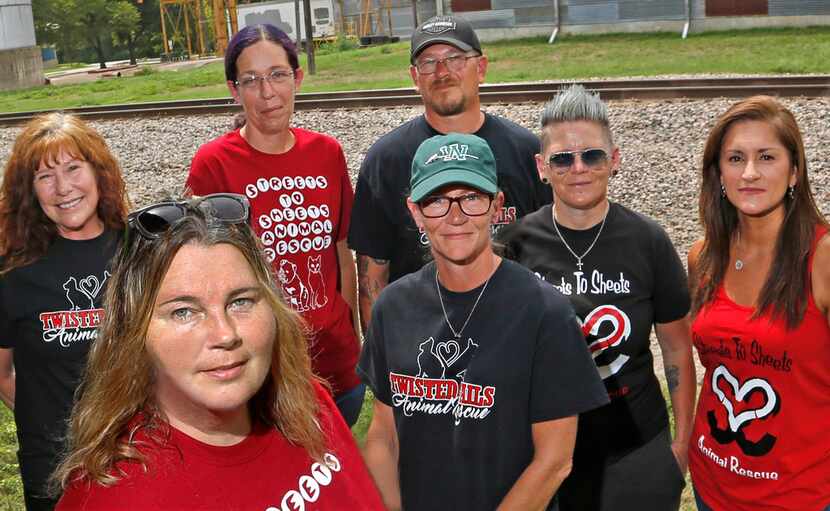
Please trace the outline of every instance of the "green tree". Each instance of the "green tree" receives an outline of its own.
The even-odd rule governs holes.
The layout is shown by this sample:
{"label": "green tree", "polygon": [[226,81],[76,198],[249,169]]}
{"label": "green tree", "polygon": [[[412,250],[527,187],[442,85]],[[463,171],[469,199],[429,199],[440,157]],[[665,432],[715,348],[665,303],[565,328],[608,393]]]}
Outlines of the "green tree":
{"label": "green tree", "polygon": [[101,69],[106,69],[107,45],[112,36],[112,29],[110,25],[111,17],[110,6],[111,2],[107,0],[82,0],[76,4],[80,18],[82,32],[87,43],[95,52]]}
{"label": "green tree", "polygon": [[85,41],[79,34],[80,17],[75,0],[32,0],[32,6],[37,42],[42,45],[55,45],[60,59],[64,62],[73,60],[85,45]]}
{"label": "green tree", "polygon": [[140,28],[141,16],[139,10],[132,4],[127,1],[122,0],[114,3],[109,6],[109,12],[111,21],[112,35],[113,43],[127,47],[130,58],[130,64],[136,65],[136,46],[138,38],[141,33],[141,26]]}
{"label": "green tree", "polygon": [[138,48],[137,52],[139,56],[148,57],[158,57],[162,52],[162,42],[159,4],[158,0],[143,0],[143,2],[137,5],[141,16],[139,33],[140,33],[137,44]]}

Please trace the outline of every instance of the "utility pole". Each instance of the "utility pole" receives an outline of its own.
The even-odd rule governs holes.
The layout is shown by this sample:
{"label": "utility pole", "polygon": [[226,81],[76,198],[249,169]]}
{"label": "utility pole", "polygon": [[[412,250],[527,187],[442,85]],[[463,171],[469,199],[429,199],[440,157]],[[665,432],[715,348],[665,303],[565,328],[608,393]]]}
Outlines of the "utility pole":
{"label": "utility pole", "polygon": [[302,39],[301,35],[303,31],[301,24],[301,18],[300,13],[301,9],[300,5],[300,0],[294,0],[295,16],[296,40],[296,44],[298,49],[302,48]]}
{"label": "utility pole", "polygon": [[[419,26],[418,13],[417,0],[411,0],[412,2],[413,26],[415,30]],[[390,37],[392,35],[390,30]],[[391,14],[390,17],[391,19]]]}
{"label": "utility pole", "polygon": [[314,56],[313,31],[310,0],[303,0],[305,24],[305,31],[307,63],[308,71],[310,75],[314,75],[316,71]]}

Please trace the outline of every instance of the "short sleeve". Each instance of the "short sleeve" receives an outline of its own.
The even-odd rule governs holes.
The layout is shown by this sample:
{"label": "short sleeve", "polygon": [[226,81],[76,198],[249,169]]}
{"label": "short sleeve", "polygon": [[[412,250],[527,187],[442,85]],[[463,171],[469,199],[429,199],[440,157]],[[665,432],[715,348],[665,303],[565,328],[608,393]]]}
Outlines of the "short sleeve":
{"label": "short sleeve", "polygon": [[338,171],[341,175],[340,217],[338,227],[337,242],[346,239],[348,235],[354,199],[354,193],[347,169],[345,157],[341,148],[338,147]]}
{"label": "short sleeve", "polygon": [[595,364],[589,353],[574,312],[567,300],[552,288],[544,290],[558,295],[541,300],[546,305],[537,331],[536,350],[534,355],[531,394],[530,418],[533,423],[563,418],[579,414],[607,404],[609,400],[605,387],[600,377]]}
{"label": "short sleeve", "polygon": [[[348,236],[348,245],[359,254],[381,259],[390,260],[394,253],[394,244],[397,237],[394,224],[388,216],[382,202],[379,178],[381,162],[379,156],[370,151],[362,163],[355,189],[354,203],[351,214],[351,221]],[[400,169],[390,167],[385,170],[389,172],[395,172]],[[386,200],[395,200],[395,197],[387,197]]]}
{"label": "short sleeve", "polygon": [[688,312],[690,308],[690,297],[685,269],[679,256],[666,232],[660,226],[655,226],[656,233],[654,256],[655,279],[653,300],[655,319],[655,323],[668,323],[683,318]]}
{"label": "short sleeve", "polygon": [[377,303],[374,308],[369,327],[364,340],[357,368],[358,373],[362,381],[370,388],[376,399],[387,405],[392,406],[391,392],[388,375],[389,371],[385,347],[383,343],[382,333],[383,313]]}
{"label": "short sleeve", "polygon": [[207,147],[203,145],[195,154],[191,163],[190,170],[185,185],[185,190],[188,195],[204,196],[213,193],[220,193],[228,190],[222,190],[214,178],[209,163],[210,158],[207,154]]}

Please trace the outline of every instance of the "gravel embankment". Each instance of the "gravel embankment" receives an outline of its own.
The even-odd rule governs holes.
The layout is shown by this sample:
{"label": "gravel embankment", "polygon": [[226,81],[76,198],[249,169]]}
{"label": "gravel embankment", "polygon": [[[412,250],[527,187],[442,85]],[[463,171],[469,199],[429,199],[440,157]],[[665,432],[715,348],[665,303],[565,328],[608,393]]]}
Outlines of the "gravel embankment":
{"label": "gravel embankment", "polygon": [[[716,99],[712,100],[636,101],[610,103],[612,128],[623,157],[621,172],[610,181],[611,198],[654,218],[666,228],[683,259],[691,243],[701,235],[697,218],[698,166],[706,135],[716,116],[726,110],[733,100]],[[105,137],[122,164],[134,206],[139,207],[170,193],[177,194],[181,191],[191,159],[198,146],[226,131],[233,119],[229,114],[199,117],[178,117],[101,121],[92,123]],[[333,135],[342,143],[353,179],[368,148],[380,135],[421,112],[420,108],[407,107],[372,110],[314,111],[297,112],[294,119],[296,125]],[[830,216],[830,162],[823,153],[830,142],[830,98],[783,100],[798,118],[804,136],[812,187],[822,212]],[[502,106],[487,106],[487,111],[505,116],[534,131],[537,127],[540,103]],[[19,128],[0,128],[0,160],[4,165]]]}

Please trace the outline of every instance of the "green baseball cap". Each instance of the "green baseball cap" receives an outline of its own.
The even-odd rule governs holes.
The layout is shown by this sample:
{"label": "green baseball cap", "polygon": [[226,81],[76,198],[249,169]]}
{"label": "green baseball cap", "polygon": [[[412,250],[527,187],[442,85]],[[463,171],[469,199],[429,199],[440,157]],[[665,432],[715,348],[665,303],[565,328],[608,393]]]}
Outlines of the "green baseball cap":
{"label": "green baseball cap", "polygon": [[498,190],[496,162],[488,143],[480,137],[470,134],[450,133],[446,135],[434,136],[426,140],[418,147],[412,163],[410,185],[410,199],[416,203],[435,190],[449,184],[463,184],[490,194],[496,194]]}

